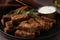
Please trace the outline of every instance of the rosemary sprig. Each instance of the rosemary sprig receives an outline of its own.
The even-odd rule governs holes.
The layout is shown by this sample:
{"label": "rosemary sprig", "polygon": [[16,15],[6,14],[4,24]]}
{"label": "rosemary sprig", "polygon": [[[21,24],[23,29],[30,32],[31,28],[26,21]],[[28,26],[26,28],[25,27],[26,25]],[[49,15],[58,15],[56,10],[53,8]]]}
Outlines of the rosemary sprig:
{"label": "rosemary sprig", "polygon": [[14,10],[12,11],[11,11],[7,14],[22,14],[24,12],[17,10],[19,11]]}
{"label": "rosemary sprig", "polygon": [[[33,9],[29,11],[28,15],[33,18],[39,18],[39,16],[33,13],[34,11],[34,9]],[[18,10],[14,10],[12,11],[11,11],[7,14],[23,14],[23,12]]]}
{"label": "rosemary sprig", "polygon": [[34,9],[29,11],[29,16],[33,17],[34,18],[39,18],[39,16],[33,13]]}
{"label": "rosemary sprig", "polygon": [[18,14],[23,14],[23,12],[21,11],[19,11]]}

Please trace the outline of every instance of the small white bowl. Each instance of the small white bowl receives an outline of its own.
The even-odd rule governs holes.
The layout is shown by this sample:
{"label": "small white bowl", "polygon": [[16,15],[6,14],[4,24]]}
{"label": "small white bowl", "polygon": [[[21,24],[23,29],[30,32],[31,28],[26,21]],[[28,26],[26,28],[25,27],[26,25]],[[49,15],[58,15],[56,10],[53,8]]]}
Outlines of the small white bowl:
{"label": "small white bowl", "polygon": [[44,14],[51,14],[55,12],[56,12],[56,7],[52,6],[44,6],[38,9],[38,11],[39,13]]}

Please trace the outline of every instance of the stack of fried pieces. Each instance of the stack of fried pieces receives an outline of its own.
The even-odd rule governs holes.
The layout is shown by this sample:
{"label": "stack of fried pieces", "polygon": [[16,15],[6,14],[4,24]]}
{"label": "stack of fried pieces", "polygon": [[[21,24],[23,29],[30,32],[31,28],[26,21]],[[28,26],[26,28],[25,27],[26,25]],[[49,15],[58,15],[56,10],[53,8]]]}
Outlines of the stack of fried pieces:
{"label": "stack of fried pieces", "polygon": [[21,14],[12,14],[8,15],[8,14],[3,16],[1,21],[4,26],[5,24],[4,32],[8,33],[12,33],[14,35],[19,37],[32,38],[36,36],[36,35],[40,35],[40,31],[41,29],[46,30],[50,30],[48,29],[52,28],[53,24],[55,24],[56,20],[48,17],[45,17],[44,15],[40,16],[40,14],[37,12],[35,12],[33,13],[38,15],[41,17],[37,18],[33,18],[29,17],[29,16],[26,11],[25,9],[28,7],[25,6],[23,7],[22,7],[16,10],[23,11],[25,13]]}

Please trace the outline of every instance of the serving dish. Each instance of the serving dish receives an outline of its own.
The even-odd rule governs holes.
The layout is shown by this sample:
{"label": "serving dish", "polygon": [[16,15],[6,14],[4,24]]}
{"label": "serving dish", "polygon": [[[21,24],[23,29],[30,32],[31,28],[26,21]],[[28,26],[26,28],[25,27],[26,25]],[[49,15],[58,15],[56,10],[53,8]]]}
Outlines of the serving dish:
{"label": "serving dish", "polygon": [[[35,40],[40,39],[38,40],[43,39],[49,38],[55,35],[60,32],[60,23],[59,25],[60,21],[59,22],[60,18],[59,20],[60,16],[59,14],[57,14],[57,18],[56,21],[57,19],[57,24],[51,29],[49,31],[45,32],[41,35],[38,37],[34,38]],[[9,39],[18,40],[22,40],[23,39],[28,40],[32,40],[34,39],[27,38],[23,38],[10,35],[4,32],[3,31],[3,27],[5,27],[1,25],[0,29],[0,33],[1,31],[3,35],[4,36]],[[1,24],[1,23],[0,22],[0,24]]]}
{"label": "serving dish", "polygon": [[[40,35],[40,36],[33,39],[29,38],[25,38],[17,37],[10,35],[4,32],[3,31],[4,26],[1,24],[1,23],[0,21],[1,26],[0,29],[2,30],[0,30],[6,38],[12,39],[17,40],[15,39],[19,40],[23,39],[28,40],[32,40],[36,39],[34,40],[41,39],[45,39],[55,35],[55,34],[59,33],[60,29],[60,24],[59,26],[60,20],[59,22],[60,18],[60,15],[56,12],[57,13],[56,18],[56,25],[54,25],[52,29],[49,30],[42,33],[42,35]],[[4,12],[2,15],[1,13],[1,17],[2,17],[3,14],[4,16]],[[6,13],[7,13],[7,12],[6,11]],[[0,18],[0,19],[1,19],[1,18]]]}

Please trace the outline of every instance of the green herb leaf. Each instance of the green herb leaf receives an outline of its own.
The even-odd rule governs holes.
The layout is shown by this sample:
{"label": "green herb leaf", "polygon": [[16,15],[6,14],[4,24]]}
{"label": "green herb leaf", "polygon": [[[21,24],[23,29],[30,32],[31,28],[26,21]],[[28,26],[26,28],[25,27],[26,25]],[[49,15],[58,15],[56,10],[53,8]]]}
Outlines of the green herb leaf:
{"label": "green herb leaf", "polygon": [[24,12],[20,11],[15,10],[11,11],[7,14],[22,14]]}
{"label": "green herb leaf", "polygon": [[34,9],[32,10],[30,10],[29,15],[30,16],[34,18],[39,18],[39,16],[33,13]]}
{"label": "green herb leaf", "polygon": [[19,11],[18,14],[23,14],[23,12],[21,11]]}

